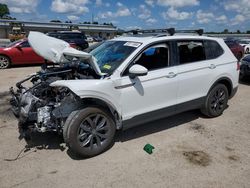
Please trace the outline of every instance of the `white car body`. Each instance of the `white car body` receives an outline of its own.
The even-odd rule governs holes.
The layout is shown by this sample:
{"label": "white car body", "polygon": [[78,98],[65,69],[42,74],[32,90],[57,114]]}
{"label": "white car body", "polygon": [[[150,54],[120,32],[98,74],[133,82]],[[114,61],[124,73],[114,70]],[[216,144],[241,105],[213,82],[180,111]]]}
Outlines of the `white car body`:
{"label": "white car body", "polygon": [[[215,83],[222,79],[227,80],[231,85],[232,92],[238,87],[238,82],[239,70],[237,70],[237,60],[222,39],[202,36],[186,36],[143,37],[120,37],[111,41],[123,41],[141,43],[118,68],[108,77],[98,80],[65,80],[57,81],[51,84],[52,87],[67,87],[77,95],[83,98],[96,98],[102,100],[118,113],[121,121],[123,122],[137,117],[143,114],[147,114],[144,118],[152,120],[158,118],[157,113],[150,115],[150,112],[156,112],[162,109],[169,107],[170,114],[174,114],[175,108],[190,101],[194,103],[200,99],[204,99],[207,95],[209,91]],[[174,40],[211,40],[217,42],[223,49],[223,54],[214,59],[199,61],[192,63],[187,63],[182,65],[166,67],[164,68],[151,71],[145,76],[136,77],[132,79],[128,76],[122,76],[122,74],[128,65],[145,47],[153,43],[164,41],[172,41]]]}
{"label": "white car body", "polygon": [[[37,32],[31,32],[29,36],[29,42],[35,51],[40,55],[53,62],[64,62],[68,60],[65,56],[77,57],[87,61],[93,68],[98,75],[102,76],[101,79],[71,80],[62,80],[56,81],[50,84],[51,87],[66,87],[81,98],[89,98],[101,100],[109,106],[112,111],[117,112],[119,118],[117,120],[120,125],[126,121],[134,119],[134,122],[129,125],[139,124],[141,120],[137,120],[137,117],[142,116],[144,121],[150,121],[161,117],[163,109],[167,109],[166,114],[171,115],[186,109],[199,108],[203,103],[209,91],[217,82],[221,81],[226,82],[230,95],[232,95],[237,91],[239,72],[237,65],[237,60],[222,39],[203,36],[191,36],[185,35],[152,37],[119,37],[110,41],[125,41],[125,44],[136,48],[109,76],[105,76],[101,71],[94,57],[90,54],[73,49],[66,42],[46,36]],[[173,58],[170,62],[170,58],[178,56],[169,46],[168,49],[169,56],[168,62],[174,64],[154,70],[140,69],[140,67],[134,67],[135,71],[142,71],[146,70],[147,74],[143,76],[138,76],[132,77],[128,75],[122,75],[128,66],[135,61],[135,57],[139,57],[149,46],[160,46],[168,42],[174,44],[176,41],[182,43],[189,41],[192,46],[198,46],[199,41],[212,41],[219,45],[222,51],[218,57],[214,58],[181,64],[176,64],[177,59]]]}

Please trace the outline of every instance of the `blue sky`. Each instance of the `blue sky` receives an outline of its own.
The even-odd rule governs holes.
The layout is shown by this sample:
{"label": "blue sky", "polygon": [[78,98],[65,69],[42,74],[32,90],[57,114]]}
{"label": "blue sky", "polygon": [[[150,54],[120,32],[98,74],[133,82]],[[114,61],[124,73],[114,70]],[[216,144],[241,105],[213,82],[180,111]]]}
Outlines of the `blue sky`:
{"label": "blue sky", "polygon": [[111,22],[118,27],[123,29],[146,28],[161,28],[174,27],[180,29],[202,28],[206,31],[222,31],[226,28],[231,31],[235,31],[238,29],[242,31],[250,30],[250,4],[249,0],[121,0],[117,1],[107,0],[0,0],[0,3],[4,3],[7,4],[10,10],[11,16],[15,17],[18,19],[32,21],[49,21],[53,19],[58,19],[62,21],[68,21],[70,20],[75,23],[87,21],[91,21],[92,15],[94,15],[94,20],[100,23],[107,22]]}

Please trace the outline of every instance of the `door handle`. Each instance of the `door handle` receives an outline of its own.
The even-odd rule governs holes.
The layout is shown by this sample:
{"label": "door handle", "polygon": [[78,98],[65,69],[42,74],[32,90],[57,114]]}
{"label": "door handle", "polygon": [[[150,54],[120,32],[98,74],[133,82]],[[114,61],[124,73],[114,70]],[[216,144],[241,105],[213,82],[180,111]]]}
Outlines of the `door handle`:
{"label": "door handle", "polygon": [[209,68],[211,69],[215,69],[216,67],[216,65],[212,64],[210,64]]}
{"label": "door handle", "polygon": [[178,75],[173,72],[169,72],[167,76],[165,77],[169,78],[173,78],[177,76]]}

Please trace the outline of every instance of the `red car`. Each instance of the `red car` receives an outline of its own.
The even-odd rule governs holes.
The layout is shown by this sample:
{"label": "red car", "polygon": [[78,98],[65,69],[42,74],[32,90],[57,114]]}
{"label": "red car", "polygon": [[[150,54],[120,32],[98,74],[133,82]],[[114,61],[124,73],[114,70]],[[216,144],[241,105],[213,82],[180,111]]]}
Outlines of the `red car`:
{"label": "red car", "polygon": [[244,54],[244,47],[241,46],[236,40],[232,40],[226,39],[225,42],[235,56],[239,61],[243,56]]}
{"label": "red car", "polygon": [[1,48],[0,49],[0,69],[4,69],[10,67],[11,65],[36,64],[41,64],[45,62],[44,58],[43,58],[34,52],[34,51],[30,46],[27,40],[28,39],[22,39],[8,45],[7,47]]}

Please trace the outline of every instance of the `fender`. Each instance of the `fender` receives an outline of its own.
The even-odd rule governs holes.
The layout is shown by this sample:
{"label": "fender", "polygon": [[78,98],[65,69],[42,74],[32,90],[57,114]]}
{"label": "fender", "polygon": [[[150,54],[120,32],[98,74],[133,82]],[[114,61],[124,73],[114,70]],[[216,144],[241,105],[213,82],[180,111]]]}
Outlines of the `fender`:
{"label": "fender", "polygon": [[78,96],[83,99],[86,98],[96,98],[103,101],[112,107],[119,115],[121,118],[121,106],[119,102],[120,94],[114,87],[113,82],[110,80],[104,80],[106,79],[100,80],[90,79],[88,80],[62,80],[56,81],[50,84],[51,87],[66,87],[68,88],[74,93]]}

